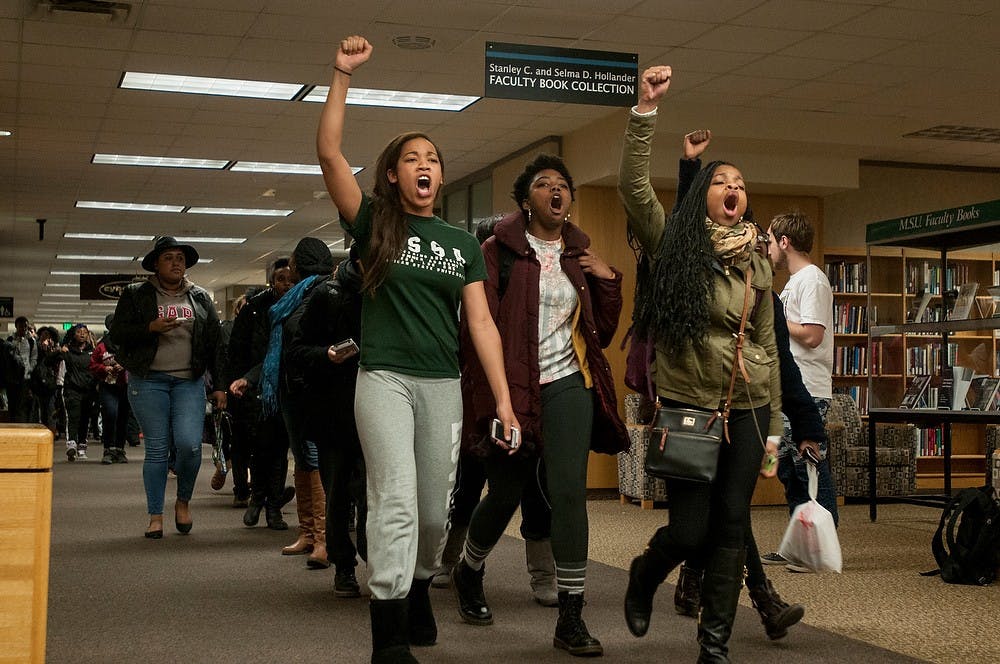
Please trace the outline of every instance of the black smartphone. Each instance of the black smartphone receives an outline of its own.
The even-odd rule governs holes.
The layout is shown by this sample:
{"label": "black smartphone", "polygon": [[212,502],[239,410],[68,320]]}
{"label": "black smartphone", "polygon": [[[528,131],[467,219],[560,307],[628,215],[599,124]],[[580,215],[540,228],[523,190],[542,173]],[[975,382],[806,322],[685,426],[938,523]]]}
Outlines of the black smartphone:
{"label": "black smartphone", "polygon": [[520,444],[520,431],[515,427],[511,427],[511,439],[509,442],[504,439],[504,428],[502,422],[498,419],[494,418],[492,422],[491,431],[491,436],[496,440],[506,442],[511,449],[517,449]]}

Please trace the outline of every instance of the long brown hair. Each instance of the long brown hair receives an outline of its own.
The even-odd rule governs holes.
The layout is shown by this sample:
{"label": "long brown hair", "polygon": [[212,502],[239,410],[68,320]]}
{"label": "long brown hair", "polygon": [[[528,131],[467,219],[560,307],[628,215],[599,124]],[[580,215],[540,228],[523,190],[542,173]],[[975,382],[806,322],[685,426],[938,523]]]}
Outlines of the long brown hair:
{"label": "long brown hair", "polygon": [[402,252],[408,236],[409,226],[397,185],[388,180],[388,170],[395,171],[404,145],[410,140],[422,138],[434,145],[443,174],[445,159],[432,140],[425,134],[418,132],[407,132],[396,137],[384,149],[377,160],[372,200],[373,215],[372,232],[368,253],[364,261],[364,278],[362,288],[372,296],[385,279],[393,263]]}

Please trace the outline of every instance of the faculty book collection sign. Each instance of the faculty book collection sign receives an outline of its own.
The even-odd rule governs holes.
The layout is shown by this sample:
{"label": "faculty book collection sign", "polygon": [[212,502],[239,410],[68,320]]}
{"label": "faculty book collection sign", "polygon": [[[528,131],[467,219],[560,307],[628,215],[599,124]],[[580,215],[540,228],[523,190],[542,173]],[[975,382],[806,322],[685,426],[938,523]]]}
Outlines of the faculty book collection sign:
{"label": "faculty book collection sign", "polygon": [[624,107],[631,107],[636,103],[638,87],[638,54],[621,53],[490,42],[486,42],[485,73],[485,97]]}

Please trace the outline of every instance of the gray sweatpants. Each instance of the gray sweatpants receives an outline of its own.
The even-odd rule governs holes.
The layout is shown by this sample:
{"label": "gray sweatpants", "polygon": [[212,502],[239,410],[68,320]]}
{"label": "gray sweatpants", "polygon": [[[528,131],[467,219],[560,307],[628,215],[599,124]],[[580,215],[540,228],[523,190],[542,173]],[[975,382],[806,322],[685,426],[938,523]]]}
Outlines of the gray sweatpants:
{"label": "gray sweatpants", "polygon": [[438,567],[447,536],[451,492],[455,482],[462,427],[462,402],[460,379],[421,378],[384,370],[367,371],[359,368],[355,405],[358,432],[366,463],[368,510],[367,520],[369,587],[373,599],[385,600],[405,598],[413,578],[429,579]]}

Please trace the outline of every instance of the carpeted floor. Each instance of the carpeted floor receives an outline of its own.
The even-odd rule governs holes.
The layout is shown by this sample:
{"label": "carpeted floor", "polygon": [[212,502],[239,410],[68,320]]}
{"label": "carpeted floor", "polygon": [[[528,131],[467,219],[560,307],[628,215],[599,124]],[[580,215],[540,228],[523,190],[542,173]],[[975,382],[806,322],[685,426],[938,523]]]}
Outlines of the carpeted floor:
{"label": "carpeted floor", "polygon": [[[100,466],[100,446],[94,446],[91,461],[68,464],[60,453],[55,460],[47,662],[129,662],[238,663],[291,661],[360,663],[368,661],[370,644],[367,599],[336,599],[332,593],[332,571],[307,571],[304,558],[279,556],[280,547],[294,540],[294,532],[242,527],[241,510],[231,509],[230,485],[215,493],[207,485],[212,472],[208,447],[192,506],[194,528],[190,536],[177,535],[171,525],[173,480],[168,485],[167,535],[158,542],[141,537],[146,524],[141,477],[141,453],[131,448],[129,465]],[[806,620],[780,642],[769,642],[744,595],[731,645],[733,662],[824,662],[997,661],[999,651],[998,588],[964,588],[916,576],[913,569],[931,566],[928,545],[933,510],[886,505],[877,524],[870,524],[864,507],[846,508],[841,531],[846,563],[844,575],[793,575],[779,568],[772,576],[782,594],[807,605]],[[653,627],[645,639],[634,639],[620,616],[628,562],[667,514],[609,500],[590,501],[592,561],[588,569],[586,619],[592,633],[604,642],[606,662],[695,661],[695,621],[677,616],[671,607],[672,586],[665,585],[657,596]],[[569,662],[573,659],[550,645],[557,610],[542,608],[530,600],[521,542],[505,536],[487,564],[486,591],[497,620],[492,627],[473,627],[460,622],[451,590],[432,590],[440,632],[438,646],[414,651],[423,662]],[[755,510],[755,527],[762,550],[779,540],[786,518],[779,509]],[[949,640],[952,622],[975,626],[976,645]],[[294,524],[294,510],[288,505],[285,517]]]}

